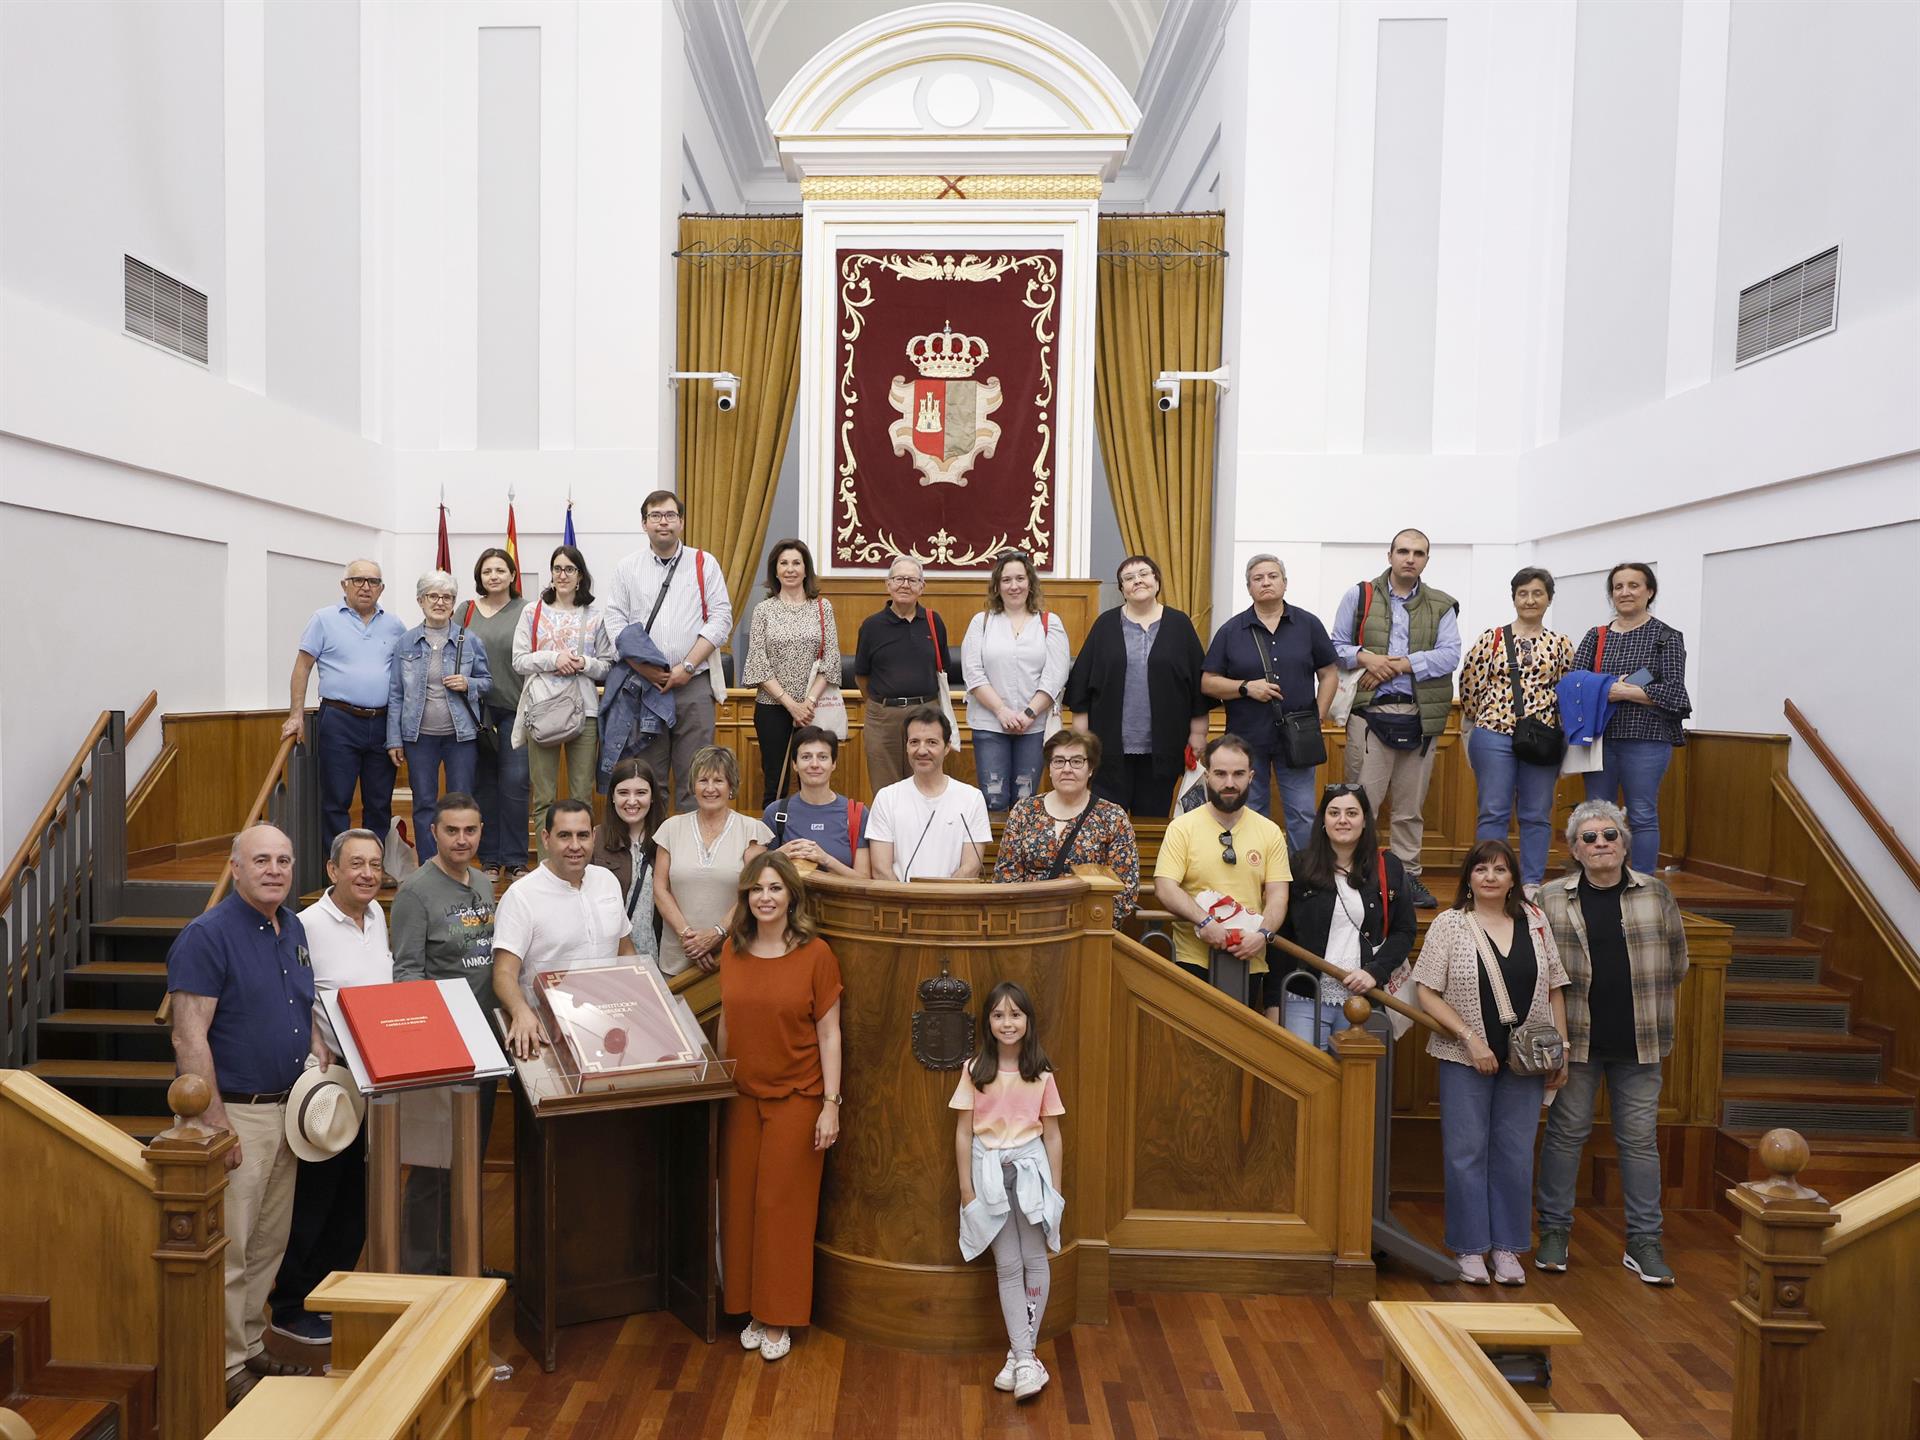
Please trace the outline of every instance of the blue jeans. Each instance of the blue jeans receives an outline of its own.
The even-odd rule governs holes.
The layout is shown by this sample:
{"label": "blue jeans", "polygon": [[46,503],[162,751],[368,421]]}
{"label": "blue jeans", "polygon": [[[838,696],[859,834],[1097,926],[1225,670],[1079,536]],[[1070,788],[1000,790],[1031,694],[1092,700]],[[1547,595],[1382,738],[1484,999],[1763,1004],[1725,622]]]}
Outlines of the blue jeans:
{"label": "blue jeans", "polygon": [[321,850],[327,854],[336,835],[352,827],[350,812],[357,783],[361,796],[363,826],[385,841],[391,817],[391,801],[397,770],[386,749],[386,716],[360,717],[323,704],[318,713],[316,748],[320,782],[322,821]]}
{"label": "blue jeans", "polygon": [[1521,877],[1523,885],[1535,885],[1544,881],[1550,840],[1552,810],[1559,773],[1558,767],[1529,764],[1513,757],[1512,737],[1476,727],[1470,731],[1467,747],[1478,790],[1477,840],[1506,840],[1518,795]]}
{"label": "blue jeans", "polygon": [[524,867],[528,864],[527,848],[530,784],[527,748],[510,746],[514,712],[489,709],[487,715],[495,743],[493,747],[478,747],[472,792],[481,805],[483,828],[478,862],[484,866]]}
{"label": "blue jeans", "polygon": [[1534,1140],[1544,1089],[1544,1077],[1519,1075],[1503,1065],[1494,1075],[1482,1075],[1466,1064],[1442,1059],[1436,1064],[1443,1137],[1445,1193],[1445,1243],[1460,1255],[1479,1255],[1496,1248],[1522,1254],[1531,1248],[1529,1204],[1532,1189]]}
{"label": "blue jeans", "polygon": [[[423,865],[437,850],[432,828],[439,797],[443,793],[472,792],[477,741],[459,739],[452,735],[439,736],[422,734],[417,740],[404,744],[411,791],[416,850]],[[447,774],[444,792],[439,782],[443,763]]]}
{"label": "blue jeans", "polygon": [[1660,1159],[1657,1144],[1658,1105],[1662,1082],[1661,1065],[1619,1060],[1570,1063],[1568,1081],[1551,1108],[1540,1159],[1538,1218],[1542,1228],[1571,1229],[1579,1161],[1592,1127],[1598,1090],[1603,1079],[1608,1089],[1623,1192],[1627,1238],[1660,1236],[1662,1229]]}
{"label": "blue jeans", "polygon": [[1673,745],[1661,740],[1617,740],[1605,738],[1602,748],[1603,766],[1584,777],[1586,799],[1612,801],[1621,793],[1631,835],[1630,866],[1650,875],[1657,870],[1660,845],[1658,802],[1661,783],[1671,761]]}
{"label": "blue jeans", "polygon": [[1018,801],[1037,793],[1043,761],[1044,729],[1037,724],[1026,732],[1016,735],[996,731],[974,730],[972,737],[975,749],[976,778],[990,812],[1003,815]]}
{"label": "blue jeans", "polygon": [[[1287,767],[1276,746],[1262,746],[1250,741],[1252,777],[1249,787],[1247,805],[1278,823],[1286,830],[1290,850],[1296,854],[1303,850],[1310,838],[1317,811],[1315,788],[1316,767]],[[1282,812],[1276,815],[1269,801],[1277,789]]]}

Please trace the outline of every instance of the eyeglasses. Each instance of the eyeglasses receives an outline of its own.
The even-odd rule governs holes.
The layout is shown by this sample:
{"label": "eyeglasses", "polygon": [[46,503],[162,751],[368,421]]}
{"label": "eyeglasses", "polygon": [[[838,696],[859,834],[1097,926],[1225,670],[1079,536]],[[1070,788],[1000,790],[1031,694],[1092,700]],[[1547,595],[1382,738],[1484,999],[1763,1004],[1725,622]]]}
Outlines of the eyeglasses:
{"label": "eyeglasses", "polygon": [[887,580],[888,585],[903,585],[915,588],[922,586],[926,582],[918,576],[890,575]]}
{"label": "eyeglasses", "polygon": [[429,592],[421,597],[422,602],[442,602],[450,605],[455,602],[456,596],[449,592]]}
{"label": "eyeglasses", "polygon": [[577,567],[570,565],[553,565],[550,572],[555,575],[576,575],[580,573]]}
{"label": "eyeglasses", "polygon": [[681,517],[678,511],[665,508],[657,508],[645,513],[643,519],[648,522],[660,519],[680,519]]}
{"label": "eyeglasses", "polygon": [[1237,857],[1233,845],[1233,831],[1227,830],[1220,833],[1219,840],[1223,848],[1223,861],[1228,865],[1237,865]]}
{"label": "eyeglasses", "polygon": [[378,577],[351,577],[346,577],[346,584],[357,587],[368,587],[377,589],[384,587],[384,581]]}
{"label": "eyeglasses", "polygon": [[1323,793],[1323,800],[1348,796],[1358,796],[1364,793],[1363,786],[1342,783],[1327,786]]}
{"label": "eyeglasses", "polygon": [[1050,767],[1072,770],[1084,770],[1089,768],[1089,759],[1083,755],[1063,755],[1057,754],[1049,759]]}
{"label": "eyeglasses", "polygon": [[1580,832],[1579,837],[1582,843],[1591,845],[1597,841],[1603,839],[1608,842],[1617,842],[1620,837],[1620,831],[1613,827],[1608,827],[1602,830],[1596,831],[1589,830]]}

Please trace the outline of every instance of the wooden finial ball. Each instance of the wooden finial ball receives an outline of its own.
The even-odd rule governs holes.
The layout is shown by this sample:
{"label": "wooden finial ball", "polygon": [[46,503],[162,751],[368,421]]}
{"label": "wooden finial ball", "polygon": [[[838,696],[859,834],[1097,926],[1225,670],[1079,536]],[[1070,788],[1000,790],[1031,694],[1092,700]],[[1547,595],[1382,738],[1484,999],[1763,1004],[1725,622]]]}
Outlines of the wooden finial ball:
{"label": "wooden finial ball", "polygon": [[1808,1144],[1802,1136],[1792,1129],[1778,1128],[1768,1132],[1762,1137],[1759,1148],[1760,1159],[1769,1173],[1775,1177],[1790,1178],[1798,1174],[1808,1162],[1810,1154]]}
{"label": "wooden finial ball", "polygon": [[1366,997],[1356,994],[1351,996],[1344,1002],[1343,1013],[1351,1026],[1355,1028],[1364,1027],[1373,1012],[1372,1004]]}
{"label": "wooden finial ball", "polygon": [[205,1112],[212,1099],[210,1088],[201,1076],[190,1074],[183,1074],[174,1079],[167,1091],[167,1098],[172,1113],[188,1121],[194,1120]]}

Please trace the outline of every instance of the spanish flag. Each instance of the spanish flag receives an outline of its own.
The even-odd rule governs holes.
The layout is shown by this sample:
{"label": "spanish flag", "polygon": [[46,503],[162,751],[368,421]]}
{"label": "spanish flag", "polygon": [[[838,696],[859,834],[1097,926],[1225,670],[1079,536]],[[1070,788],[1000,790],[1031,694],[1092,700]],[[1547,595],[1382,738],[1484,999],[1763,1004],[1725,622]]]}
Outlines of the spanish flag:
{"label": "spanish flag", "polygon": [[507,516],[504,548],[509,556],[513,574],[511,593],[515,598],[519,598],[522,592],[517,540],[517,529],[512,498],[510,493]]}

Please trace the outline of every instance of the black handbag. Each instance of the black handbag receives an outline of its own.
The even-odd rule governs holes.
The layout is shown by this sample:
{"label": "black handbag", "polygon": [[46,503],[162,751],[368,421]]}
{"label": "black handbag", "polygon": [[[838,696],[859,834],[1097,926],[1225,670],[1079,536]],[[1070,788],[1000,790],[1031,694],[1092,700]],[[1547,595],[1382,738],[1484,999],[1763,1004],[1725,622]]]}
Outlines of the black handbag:
{"label": "black handbag", "polygon": [[[1314,768],[1328,760],[1318,707],[1295,711],[1285,711],[1280,700],[1268,701],[1275,716],[1277,735],[1277,748],[1282,763],[1289,768]],[[1259,636],[1256,632],[1253,639],[1261,660],[1264,677],[1270,684],[1274,682],[1269,655]]]}
{"label": "black handbag", "polygon": [[1559,726],[1526,714],[1525,698],[1515,643],[1510,629],[1502,627],[1501,631],[1509,664],[1513,699],[1516,717],[1511,749],[1515,758],[1527,764],[1559,767],[1567,746],[1565,735]]}

